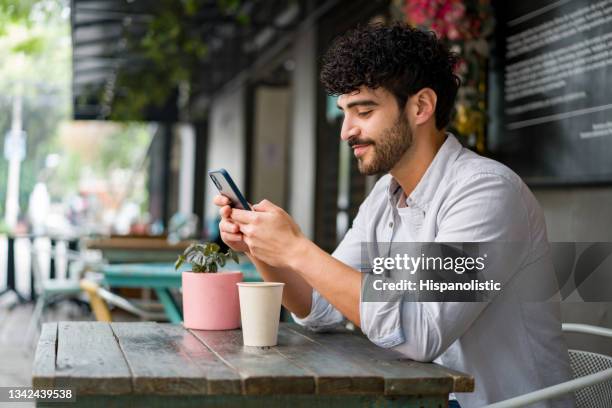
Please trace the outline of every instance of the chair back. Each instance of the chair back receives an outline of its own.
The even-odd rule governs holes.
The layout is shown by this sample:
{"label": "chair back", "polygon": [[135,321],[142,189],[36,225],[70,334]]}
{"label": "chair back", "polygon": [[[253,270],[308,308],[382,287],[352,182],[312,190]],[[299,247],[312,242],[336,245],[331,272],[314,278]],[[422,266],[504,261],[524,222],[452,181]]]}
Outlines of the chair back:
{"label": "chair back", "polygon": [[[574,378],[581,377],[608,369],[612,368],[612,357],[596,353],[577,350],[569,350],[570,363]],[[612,379],[598,384],[581,389],[575,392],[576,404],[577,408],[598,408],[610,406],[612,399]]]}
{"label": "chair back", "polygon": [[43,280],[47,279],[43,277],[42,270],[41,259],[41,255],[48,255],[48,251],[42,250],[40,248],[40,242],[36,239],[31,240],[30,257],[32,277],[34,283],[34,289],[37,296],[42,292],[43,284]]}

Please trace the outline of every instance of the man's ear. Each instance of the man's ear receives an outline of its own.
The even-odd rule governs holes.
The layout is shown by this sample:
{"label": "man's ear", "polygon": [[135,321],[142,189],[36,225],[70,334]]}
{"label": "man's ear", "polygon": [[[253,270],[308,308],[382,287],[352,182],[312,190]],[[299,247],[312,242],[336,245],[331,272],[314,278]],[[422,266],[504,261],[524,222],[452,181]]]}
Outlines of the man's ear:
{"label": "man's ear", "polygon": [[411,97],[410,98],[411,115],[415,118],[413,123],[417,126],[424,124],[432,118],[435,122],[435,114],[437,99],[436,93],[430,88],[423,88]]}

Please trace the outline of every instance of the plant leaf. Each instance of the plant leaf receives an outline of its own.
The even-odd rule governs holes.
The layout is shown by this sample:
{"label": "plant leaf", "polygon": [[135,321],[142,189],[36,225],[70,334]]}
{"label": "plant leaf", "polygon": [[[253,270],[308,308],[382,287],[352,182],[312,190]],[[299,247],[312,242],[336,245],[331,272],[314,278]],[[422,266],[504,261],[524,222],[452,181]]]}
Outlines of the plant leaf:
{"label": "plant leaf", "polygon": [[237,253],[231,249],[229,249],[227,253],[228,256],[237,264],[239,264],[239,258]]}
{"label": "plant leaf", "polygon": [[212,251],[211,247],[209,243],[208,243],[204,246],[203,251],[204,255],[206,256],[210,256],[212,252]]}
{"label": "plant leaf", "polygon": [[177,270],[182,266],[185,261],[185,257],[183,255],[179,255],[179,256],[174,266],[175,266],[175,270]]}
{"label": "plant leaf", "polygon": [[230,256],[234,261],[238,262],[238,258],[235,252],[231,250],[224,254],[220,252],[220,246],[213,242],[208,242],[204,243],[197,243],[191,244],[177,260],[174,267],[177,269],[185,262],[191,264],[193,272],[217,272],[219,268],[225,266],[228,259]]}
{"label": "plant leaf", "polygon": [[196,244],[190,244],[185,250],[183,253],[183,255],[186,255],[194,251]]}

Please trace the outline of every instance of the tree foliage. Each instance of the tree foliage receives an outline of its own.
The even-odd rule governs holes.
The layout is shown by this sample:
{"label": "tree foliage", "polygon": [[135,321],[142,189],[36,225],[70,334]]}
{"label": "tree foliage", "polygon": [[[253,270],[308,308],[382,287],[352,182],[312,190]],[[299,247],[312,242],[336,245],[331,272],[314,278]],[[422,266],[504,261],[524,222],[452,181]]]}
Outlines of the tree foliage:
{"label": "tree foliage", "polygon": [[[45,163],[46,156],[57,148],[57,141],[56,137],[59,123],[70,117],[70,26],[67,0],[0,0],[0,149],[3,149],[4,138],[11,127],[13,104],[18,91],[22,96],[22,109],[23,127],[27,134],[26,145],[26,156],[21,167],[19,201],[22,210],[26,208],[28,197]],[[0,160],[0,213],[3,213],[6,195],[6,183],[8,172],[8,162],[1,154]]]}

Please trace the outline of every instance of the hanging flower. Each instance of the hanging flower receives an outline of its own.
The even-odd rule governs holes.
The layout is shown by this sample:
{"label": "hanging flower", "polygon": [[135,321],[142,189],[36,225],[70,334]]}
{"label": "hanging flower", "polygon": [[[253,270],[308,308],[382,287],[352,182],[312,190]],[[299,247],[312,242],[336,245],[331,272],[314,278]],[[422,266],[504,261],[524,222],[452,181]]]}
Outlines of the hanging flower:
{"label": "hanging flower", "polygon": [[456,40],[460,39],[465,28],[461,26],[463,17],[465,13],[465,7],[461,0],[435,0],[431,1],[425,0],[414,0],[405,2],[404,12],[409,23],[416,26],[427,26],[436,32],[440,38],[447,38],[451,40]]}
{"label": "hanging flower", "polygon": [[440,38],[454,42],[468,41],[488,36],[492,31],[492,23],[489,0],[404,0],[403,9],[407,22],[412,25],[433,30]]}
{"label": "hanging flower", "polygon": [[463,85],[460,89],[456,106],[457,113],[451,127],[458,135],[463,137],[467,144],[481,152],[485,150],[485,142],[484,137],[486,122],[486,63],[489,53],[488,38],[493,32],[494,21],[492,17],[490,0],[399,0],[407,23],[420,28],[434,31],[439,38],[446,42],[451,50],[460,56],[455,71],[461,78]]}

